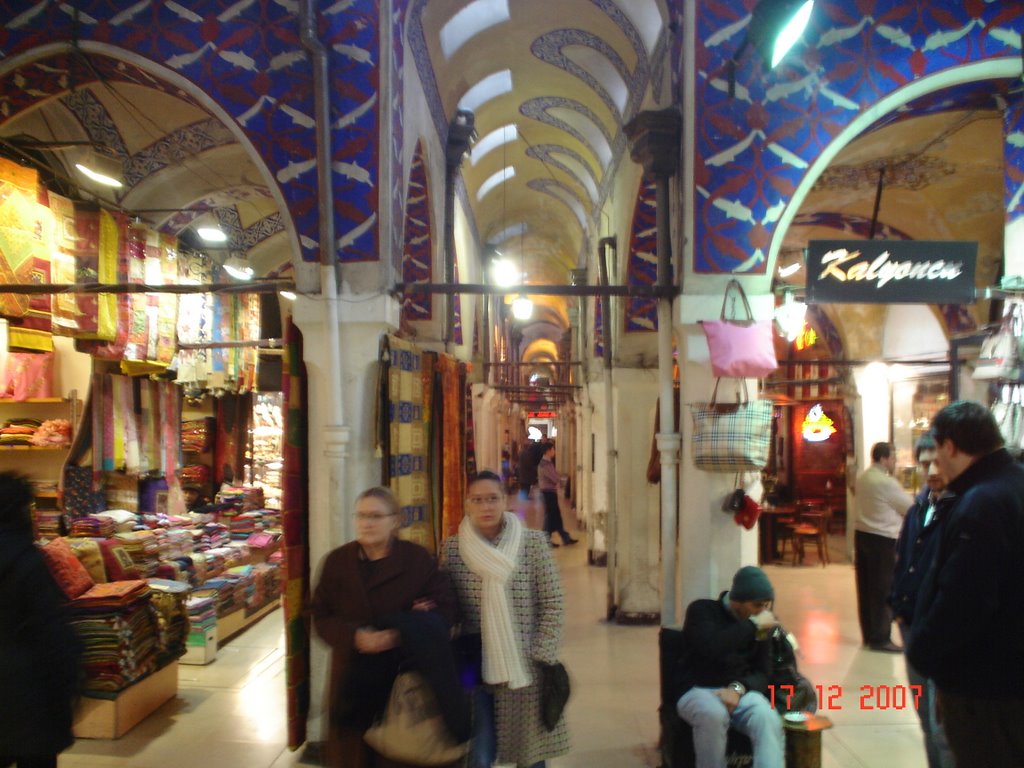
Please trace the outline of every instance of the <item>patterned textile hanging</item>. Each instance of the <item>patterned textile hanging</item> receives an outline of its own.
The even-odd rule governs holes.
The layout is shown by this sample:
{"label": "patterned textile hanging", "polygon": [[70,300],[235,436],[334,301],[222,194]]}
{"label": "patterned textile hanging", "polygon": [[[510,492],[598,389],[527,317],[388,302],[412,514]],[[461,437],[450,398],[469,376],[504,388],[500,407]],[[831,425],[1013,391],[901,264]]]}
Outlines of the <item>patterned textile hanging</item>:
{"label": "patterned textile hanging", "polygon": [[[166,369],[172,360],[176,342],[174,335],[177,317],[177,297],[172,294],[138,293],[129,295],[130,319],[127,342],[121,366],[123,372],[130,375],[159,373]],[[174,282],[178,272],[176,241],[140,224],[133,224],[129,230],[128,253],[129,283],[161,285],[167,282]]]}
{"label": "patterned textile hanging", "polygon": [[456,534],[463,515],[466,486],[466,454],[464,438],[464,389],[461,385],[462,366],[456,358],[447,354],[440,354],[437,361],[440,383],[441,401],[439,410],[441,421],[438,427],[440,439],[441,509],[440,540]]}
{"label": "patterned textile hanging", "polygon": [[433,380],[432,356],[423,354],[417,346],[393,336],[385,336],[382,340],[380,356],[383,388],[378,439],[383,458],[383,483],[391,488],[398,500],[402,516],[401,537],[435,551],[429,476],[427,470],[429,463],[429,440],[430,386],[424,387],[424,382]]}
{"label": "patterned textile hanging", "polygon": [[285,423],[283,447],[282,502],[282,517],[284,556],[284,582],[283,607],[285,619],[285,664],[287,709],[288,747],[293,750],[298,749],[308,737],[306,728],[310,702],[310,628],[307,608],[310,589],[307,491],[308,483],[308,464],[307,460],[308,428],[306,420],[306,372],[303,360],[301,333],[289,317],[286,324],[282,384],[284,399]]}
{"label": "patterned textile hanging", "polygon": [[[60,284],[75,283],[77,279],[76,266],[76,253],[78,246],[75,205],[73,201],[48,190],[48,206],[54,218],[54,241],[51,256],[51,281]],[[73,335],[79,329],[78,318],[79,312],[77,298],[74,294],[55,294],[51,297],[52,333],[63,335]]]}
{"label": "patterned textile hanging", "polygon": [[[177,330],[178,341],[182,343],[204,343],[212,340],[213,310],[213,295],[208,293],[186,294],[180,297]],[[211,369],[211,349],[190,349],[177,351],[177,383],[189,387],[204,388],[209,378]],[[205,254],[194,251],[181,251],[178,260],[178,283],[183,284],[207,284],[212,282],[212,260]]]}
{"label": "patterned textile hanging", "polygon": [[[50,262],[54,236],[54,215],[41,199],[37,172],[0,158],[0,283],[50,283]],[[0,314],[9,318],[8,345],[10,350],[52,351],[50,297],[46,295],[28,295],[0,294]]]}
{"label": "patterned textile hanging", "polygon": [[[75,345],[77,350],[105,360],[121,360],[127,343],[130,318],[129,296],[125,294],[99,294],[97,305],[97,328],[94,335],[79,335]],[[129,272],[128,216],[100,209],[98,235],[98,280],[102,283],[127,283]]]}

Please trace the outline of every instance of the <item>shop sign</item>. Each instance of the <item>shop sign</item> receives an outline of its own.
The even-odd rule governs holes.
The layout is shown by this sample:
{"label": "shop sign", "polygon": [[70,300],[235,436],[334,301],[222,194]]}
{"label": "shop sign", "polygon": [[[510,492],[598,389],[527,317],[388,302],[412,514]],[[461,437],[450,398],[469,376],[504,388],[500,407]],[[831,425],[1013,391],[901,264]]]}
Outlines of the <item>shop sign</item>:
{"label": "shop sign", "polygon": [[806,442],[823,442],[829,439],[837,430],[834,425],[834,421],[825,414],[821,404],[815,404],[808,412],[801,425],[802,437]]}
{"label": "shop sign", "polygon": [[962,304],[973,303],[975,299],[975,268],[977,257],[977,242],[954,241],[840,240],[811,240],[808,245],[808,271],[806,295],[808,303],[929,303]]}
{"label": "shop sign", "polygon": [[528,418],[535,419],[552,419],[556,417],[556,413],[553,411],[528,411]]}

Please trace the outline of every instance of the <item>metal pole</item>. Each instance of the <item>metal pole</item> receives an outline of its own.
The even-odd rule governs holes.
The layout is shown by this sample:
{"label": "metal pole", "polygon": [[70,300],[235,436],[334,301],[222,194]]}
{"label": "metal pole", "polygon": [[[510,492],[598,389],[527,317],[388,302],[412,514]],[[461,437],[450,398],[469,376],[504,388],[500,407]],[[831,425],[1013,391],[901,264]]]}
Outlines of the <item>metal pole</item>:
{"label": "metal pole", "polygon": [[[613,374],[611,293],[606,293],[601,297],[602,317],[603,376],[605,400],[605,435],[607,451],[606,483],[607,495],[606,556],[607,578],[607,619],[612,620],[615,616],[617,609],[616,549],[617,529],[617,498],[616,472],[615,427],[613,405]],[[607,258],[607,248],[616,249],[616,241],[613,236],[600,239],[598,246],[599,278],[602,286],[608,287],[609,281]]]}

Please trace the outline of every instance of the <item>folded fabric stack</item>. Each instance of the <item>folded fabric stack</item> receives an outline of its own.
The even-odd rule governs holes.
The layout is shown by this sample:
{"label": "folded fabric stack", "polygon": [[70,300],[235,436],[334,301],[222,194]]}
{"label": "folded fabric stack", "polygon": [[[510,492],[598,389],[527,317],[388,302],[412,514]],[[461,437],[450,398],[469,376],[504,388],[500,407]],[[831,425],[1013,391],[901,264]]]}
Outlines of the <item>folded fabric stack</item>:
{"label": "folded fabric stack", "polygon": [[230,535],[228,527],[221,523],[207,523],[202,526],[202,540],[200,543],[204,549],[216,548],[225,546],[230,541]]}
{"label": "folded fabric stack", "polygon": [[108,517],[103,517],[95,515],[87,515],[82,517],[74,518],[71,523],[70,536],[75,537],[84,537],[107,538],[113,535],[116,531],[116,526],[114,521]]}
{"label": "folded fabric stack", "polygon": [[40,538],[51,539],[60,535],[62,514],[60,510],[42,510],[38,509],[33,512],[36,528],[36,533]]}
{"label": "folded fabric stack", "polygon": [[186,601],[190,630],[190,644],[197,645],[203,645],[211,630],[217,626],[217,602],[215,597],[198,595],[193,593]]}
{"label": "folded fabric stack", "polygon": [[262,525],[264,530],[274,528],[280,528],[281,524],[281,515],[280,510],[263,508],[265,509],[258,510],[262,518]]}
{"label": "folded fabric stack", "polygon": [[108,509],[104,511],[93,513],[93,516],[107,518],[113,521],[117,532],[128,532],[134,530],[140,526],[140,518],[136,513],[123,509]]}
{"label": "folded fabric stack", "polygon": [[253,566],[252,574],[253,580],[252,602],[249,607],[254,610],[278,599],[281,589],[281,584],[279,576],[280,568],[263,563]]}
{"label": "folded fabric stack", "polygon": [[159,559],[159,543],[154,531],[144,530],[119,533],[114,534],[114,540],[121,544],[139,570],[143,578],[155,575]]}
{"label": "folded fabric stack", "polygon": [[184,465],[180,472],[180,480],[182,484],[189,483],[198,484],[205,487],[209,487],[211,480],[210,468],[204,464],[192,463]]}
{"label": "folded fabric stack", "polygon": [[194,560],[191,556],[183,556],[171,559],[163,559],[159,561],[155,575],[155,578],[179,582],[191,585],[196,584]]}
{"label": "folded fabric stack", "polygon": [[6,421],[0,429],[0,447],[26,447],[32,445],[32,439],[42,422],[36,419],[24,418],[16,418]]}
{"label": "folded fabric stack", "polygon": [[69,604],[70,622],[83,644],[82,668],[85,674],[85,692],[115,693],[123,689],[156,669],[157,629],[154,614],[150,608],[150,589],[145,581],[135,580],[97,584]]}
{"label": "folded fabric stack", "polygon": [[225,555],[223,550],[217,549],[203,552],[196,555],[197,560],[200,556],[205,562],[205,576],[204,583],[221,576],[228,567]]}
{"label": "folded fabric stack", "polygon": [[236,580],[236,597],[243,603],[247,610],[253,610],[260,607],[256,598],[257,590],[254,566],[250,565],[241,565],[229,569],[225,575],[226,578]]}
{"label": "folded fabric stack", "polygon": [[202,418],[184,421],[181,426],[181,443],[182,451],[189,453],[202,453],[210,450],[213,431],[213,418]]}
{"label": "folded fabric stack", "polygon": [[244,608],[246,604],[246,597],[247,591],[252,581],[251,572],[246,578],[236,573],[226,572],[221,577],[208,579],[201,590],[197,590],[197,594],[209,595],[208,590],[214,590],[216,595],[218,616],[224,616]]}
{"label": "folded fabric stack", "polygon": [[264,496],[263,489],[259,487],[239,486],[224,486],[217,493],[215,499],[217,503],[229,504],[236,509],[244,512],[262,509],[264,505]]}
{"label": "folded fabric stack", "polygon": [[232,516],[228,522],[231,538],[245,540],[250,535],[258,530],[262,530],[262,514],[258,511],[251,511]]}
{"label": "folded fabric stack", "polygon": [[180,657],[185,653],[187,637],[190,629],[190,624],[186,604],[192,588],[185,583],[160,579],[148,579],[151,591],[151,602],[156,612],[158,634],[157,649],[157,662],[159,666]]}
{"label": "folded fabric stack", "polygon": [[32,437],[31,442],[35,446],[56,448],[68,446],[71,442],[72,426],[69,420],[63,419],[50,419],[42,422]]}
{"label": "folded fabric stack", "polygon": [[160,529],[163,533],[160,543],[160,556],[162,560],[171,560],[190,556],[192,552],[192,537],[189,531],[181,528]]}

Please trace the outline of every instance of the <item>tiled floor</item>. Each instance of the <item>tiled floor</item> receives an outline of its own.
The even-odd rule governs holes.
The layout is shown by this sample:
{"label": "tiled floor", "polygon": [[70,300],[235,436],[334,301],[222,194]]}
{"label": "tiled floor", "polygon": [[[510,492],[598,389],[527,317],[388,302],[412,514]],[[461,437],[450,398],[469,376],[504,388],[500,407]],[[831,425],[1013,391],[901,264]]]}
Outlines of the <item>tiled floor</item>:
{"label": "tiled floor", "polygon": [[[211,766],[218,768],[281,768],[299,765],[300,754],[286,750],[281,611],[276,611],[221,649],[216,661],[205,667],[181,666],[179,695],[117,741],[79,740],[59,761],[63,768],[89,767],[172,768]],[[824,734],[824,768],[923,768],[926,764],[914,710],[878,709],[879,697],[906,683],[902,657],[861,650],[855,610],[853,568],[844,562],[827,566],[772,566],[767,569],[777,589],[777,615],[799,637],[802,671],[826,690],[831,686],[837,708],[828,713],[836,726]],[[550,762],[553,768],[626,768],[657,765],[657,628],[610,625],[604,621],[606,570],[587,565],[583,545],[553,550],[563,572],[568,606],[564,658],[575,686],[568,710],[574,750],[567,756]]]}

